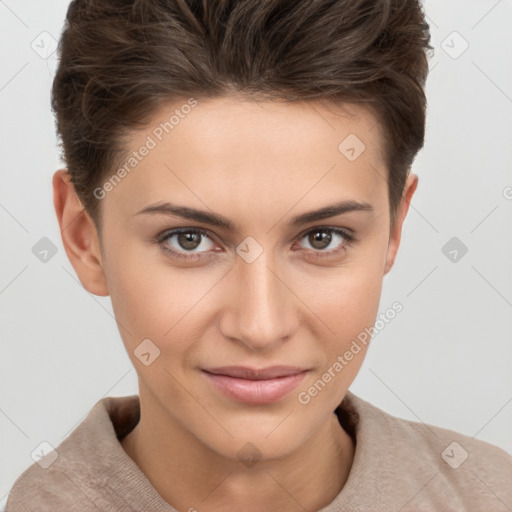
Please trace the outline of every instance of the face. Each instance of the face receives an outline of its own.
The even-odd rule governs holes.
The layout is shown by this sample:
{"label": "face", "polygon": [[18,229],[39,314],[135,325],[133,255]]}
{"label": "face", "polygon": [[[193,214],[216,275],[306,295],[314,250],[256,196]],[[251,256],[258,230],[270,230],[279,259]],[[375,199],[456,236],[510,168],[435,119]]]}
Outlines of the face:
{"label": "face", "polygon": [[[255,103],[233,98],[199,100],[193,108],[180,108],[185,102],[160,109],[146,130],[135,133],[129,143],[133,151],[138,151],[137,164],[123,177],[102,188],[101,211],[103,225],[96,267],[90,261],[87,271],[76,261],[83,285],[95,294],[109,294],[125,347],[137,371],[144,410],[169,422],[220,455],[233,458],[248,441],[257,447],[263,458],[279,457],[300,447],[327,423],[360,369],[368,346],[360,343],[361,350],[339,370],[337,364],[361,333],[375,324],[383,276],[391,268],[398,246],[405,209],[398,215],[396,228],[390,231],[388,198],[380,126],[370,112],[353,104],[343,109],[314,102],[285,104],[274,102]],[[239,379],[213,377],[204,371],[232,365],[260,369],[277,365],[293,366],[304,371],[297,376],[243,386]],[[177,108],[182,114],[171,130],[158,130]],[[409,195],[416,187],[407,182]]]}

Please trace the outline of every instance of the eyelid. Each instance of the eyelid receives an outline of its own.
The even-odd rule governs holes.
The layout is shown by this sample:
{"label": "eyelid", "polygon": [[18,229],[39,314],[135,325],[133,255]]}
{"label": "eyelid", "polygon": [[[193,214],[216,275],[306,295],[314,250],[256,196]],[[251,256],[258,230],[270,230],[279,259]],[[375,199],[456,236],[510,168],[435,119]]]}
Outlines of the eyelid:
{"label": "eyelid", "polygon": [[295,237],[295,239],[298,239],[313,231],[317,230],[319,231],[324,230],[328,231],[328,230],[336,232],[340,232],[345,233],[347,237],[355,237],[355,231],[349,228],[345,227],[336,226],[328,225],[315,225],[307,228],[303,230],[300,234]]}

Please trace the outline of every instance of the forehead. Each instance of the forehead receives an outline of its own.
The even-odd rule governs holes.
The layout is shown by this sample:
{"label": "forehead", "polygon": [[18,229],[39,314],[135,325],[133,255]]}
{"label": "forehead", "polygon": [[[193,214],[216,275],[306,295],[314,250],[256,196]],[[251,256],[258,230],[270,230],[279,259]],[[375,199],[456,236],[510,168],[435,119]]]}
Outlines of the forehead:
{"label": "forehead", "polygon": [[186,138],[190,149],[195,149],[193,157],[216,157],[216,163],[229,158],[247,159],[251,157],[261,159],[289,158],[293,150],[304,152],[319,149],[331,149],[330,153],[338,157],[338,141],[351,134],[358,137],[370,151],[380,151],[380,126],[375,116],[366,108],[357,104],[343,105],[314,101],[290,102],[268,101],[250,101],[236,97],[216,98],[195,100],[195,106],[190,107],[185,99],[162,107],[157,111],[146,129],[133,134],[132,142],[136,145],[149,134],[159,146],[172,145],[172,140],[181,141]]}
{"label": "forehead", "polygon": [[226,206],[238,207],[248,203],[263,208],[269,207],[277,201],[290,207],[303,198],[303,205],[316,205],[320,199],[352,199],[370,202],[387,187],[380,126],[373,114],[364,107],[352,104],[341,106],[311,101],[306,102],[250,101],[228,97],[194,101],[195,105],[186,99],[163,106],[156,112],[144,130],[133,133],[129,143],[130,151],[139,154],[126,168],[126,176],[107,197],[107,203],[116,202],[130,215],[152,202],[182,198],[189,204],[226,210]]}

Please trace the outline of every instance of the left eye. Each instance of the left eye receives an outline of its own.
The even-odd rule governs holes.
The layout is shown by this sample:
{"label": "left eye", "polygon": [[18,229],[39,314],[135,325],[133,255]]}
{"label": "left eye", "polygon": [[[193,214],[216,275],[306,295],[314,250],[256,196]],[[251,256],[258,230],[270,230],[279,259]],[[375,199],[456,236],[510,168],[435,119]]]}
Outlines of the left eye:
{"label": "left eye", "polygon": [[[314,251],[327,252],[331,253],[337,251],[340,245],[347,245],[353,241],[353,237],[348,233],[343,230],[334,228],[316,228],[309,231],[300,239],[307,239],[307,241],[312,247]],[[332,241],[338,239],[339,243],[332,250],[326,251],[323,250],[330,246]]]}

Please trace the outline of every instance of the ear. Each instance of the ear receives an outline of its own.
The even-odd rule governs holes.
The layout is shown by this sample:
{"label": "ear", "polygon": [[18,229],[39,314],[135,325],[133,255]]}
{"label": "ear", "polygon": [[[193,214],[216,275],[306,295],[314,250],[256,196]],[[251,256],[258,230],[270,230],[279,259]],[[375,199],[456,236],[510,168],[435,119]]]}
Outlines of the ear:
{"label": "ear", "polygon": [[83,287],[89,292],[99,296],[105,296],[109,295],[106,279],[103,271],[102,258],[98,234],[94,223],[77,196],[73,184],[70,180],[70,176],[66,169],[62,169],[55,172],[52,179],[54,206],[61,233],[62,241],[67,255]]}
{"label": "ear", "polygon": [[410,202],[418,184],[418,176],[412,173],[410,173],[407,178],[399,207],[398,206],[397,214],[394,226],[391,228],[384,274],[387,274],[391,269],[394,263],[400,243],[403,224],[408,211]]}

